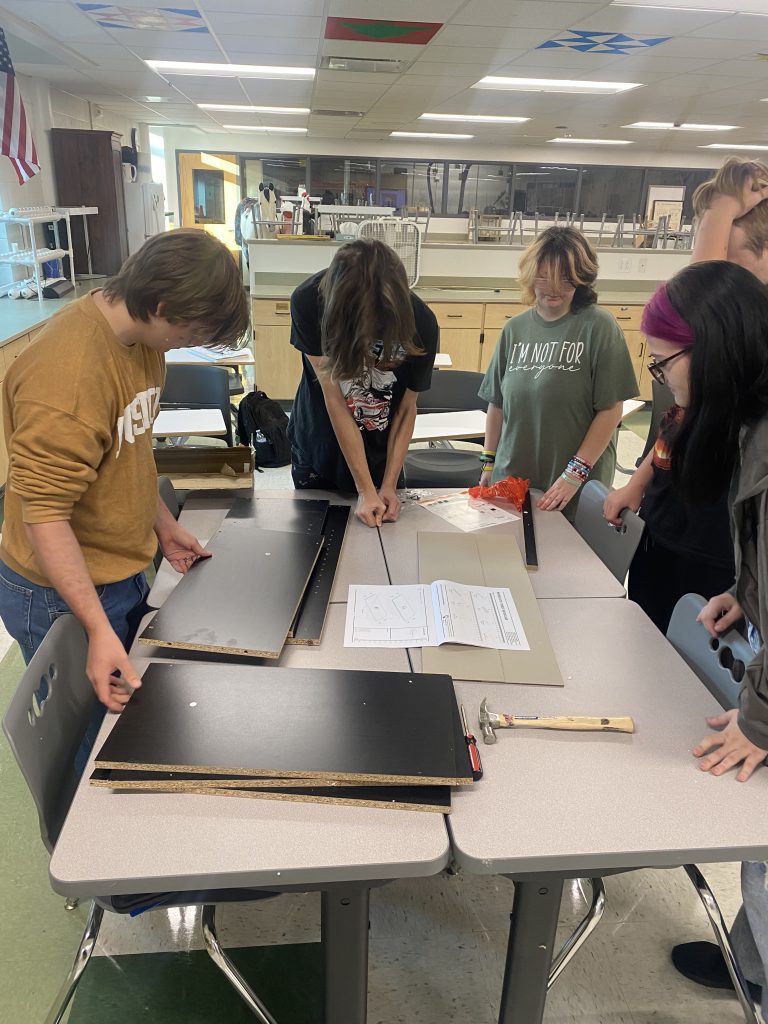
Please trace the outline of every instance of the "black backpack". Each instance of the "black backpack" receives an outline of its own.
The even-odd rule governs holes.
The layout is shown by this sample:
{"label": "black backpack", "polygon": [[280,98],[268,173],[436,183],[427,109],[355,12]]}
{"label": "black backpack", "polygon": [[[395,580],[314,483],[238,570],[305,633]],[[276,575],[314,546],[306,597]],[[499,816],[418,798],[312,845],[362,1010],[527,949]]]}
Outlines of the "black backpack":
{"label": "black backpack", "polygon": [[288,417],[278,402],[269,398],[263,391],[255,391],[244,396],[238,408],[237,431],[241,444],[250,445],[254,448],[256,467],[274,468],[289,465],[291,461],[291,447],[287,432]]}

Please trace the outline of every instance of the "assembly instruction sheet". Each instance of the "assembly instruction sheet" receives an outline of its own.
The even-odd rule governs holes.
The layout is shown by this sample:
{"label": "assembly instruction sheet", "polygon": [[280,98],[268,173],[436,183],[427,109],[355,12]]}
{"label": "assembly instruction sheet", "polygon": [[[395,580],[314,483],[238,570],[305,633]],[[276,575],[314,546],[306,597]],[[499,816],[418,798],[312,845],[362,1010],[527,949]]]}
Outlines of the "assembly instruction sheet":
{"label": "assembly instruction sheet", "polygon": [[466,491],[455,494],[419,497],[419,505],[465,532],[472,532],[476,530],[517,521],[521,518],[512,512],[485,500],[471,498]]}
{"label": "assembly instruction sheet", "polygon": [[446,643],[453,643],[501,650],[526,651],[530,649],[518,611],[509,588],[470,586],[438,579],[435,583],[397,586],[351,585],[349,589],[345,630],[345,646],[398,648],[413,647],[436,647]]}

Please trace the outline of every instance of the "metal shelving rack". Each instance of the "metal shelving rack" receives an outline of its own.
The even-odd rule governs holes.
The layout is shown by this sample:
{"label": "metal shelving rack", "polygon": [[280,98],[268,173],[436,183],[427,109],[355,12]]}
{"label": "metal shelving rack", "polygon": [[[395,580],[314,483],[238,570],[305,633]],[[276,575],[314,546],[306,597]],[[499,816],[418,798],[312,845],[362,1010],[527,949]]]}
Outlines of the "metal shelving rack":
{"label": "metal shelving rack", "polygon": [[[23,228],[27,229],[29,237],[29,246],[17,251],[0,254],[0,264],[14,266],[19,266],[31,268],[37,290],[38,300],[42,302],[42,287],[41,268],[43,264],[52,260],[70,257],[70,276],[73,287],[76,285],[69,213],[53,210],[27,216],[13,216],[9,214],[0,214],[0,224],[17,224],[22,230],[22,245],[25,244]],[[55,249],[42,249],[38,246],[35,234],[35,225],[53,223],[55,243]],[[62,248],[59,232],[60,221],[66,221],[68,248]]]}

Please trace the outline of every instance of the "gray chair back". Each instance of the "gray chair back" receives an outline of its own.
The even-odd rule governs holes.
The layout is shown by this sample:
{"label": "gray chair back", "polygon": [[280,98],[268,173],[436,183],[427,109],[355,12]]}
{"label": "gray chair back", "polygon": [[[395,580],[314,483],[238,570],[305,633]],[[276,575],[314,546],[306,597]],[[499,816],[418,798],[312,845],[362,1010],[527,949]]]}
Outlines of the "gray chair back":
{"label": "gray chair back", "polygon": [[158,476],[157,480],[159,495],[173,516],[178,520],[180,513],[180,507],[178,501],[178,497],[174,485],[168,476]]}
{"label": "gray chair back", "polygon": [[85,672],[88,646],[85,632],[75,616],[65,615],[57,618],[25,670],[3,718],[3,729],[37,807],[42,840],[49,851],[53,849],[79,781],[74,762],[93,711],[94,692]]}
{"label": "gray chair back", "polygon": [[706,599],[697,594],[686,594],[676,603],[666,634],[668,639],[722,707],[727,710],[737,706],[741,685],[747,665],[756,656],[748,642],[737,630],[732,630],[720,637],[714,639],[696,618],[706,603]]}
{"label": "gray chair back", "polygon": [[581,489],[574,524],[577,531],[618,580],[623,583],[642,536],[645,524],[637,514],[627,509],[621,513],[622,525],[615,528],[603,518],[603,505],[609,492],[605,485],[596,480],[587,482]]}
{"label": "gray chair back", "polygon": [[412,488],[463,488],[474,486],[479,483],[481,469],[477,454],[470,451],[447,448],[413,449],[407,453],[403,469],[406,486]]}
{"label": "gray chair back", "polygon": [[418,407],[420,412],[439,412],[473,410],[487,411],[487,402],[479,398],[478,392],[484,378],[483,373],[451,369],[433,372],[430,389],[419,394]]}
{"label": "gray chair back", "polygon": [[640,465],[654,446],[657,438],[660,424],[664,415],[674,403],[674,398],[668,386],[652,380],[652,404],[650,425],[643,452],[636,462],[636,467]]}
{"label": "gray chair back", "polygon": [[206,408],[221,409],[226,431],[226,442],[229,447],[234,446],[234,441],[230,403],[229,379],[226,367],[207,365],[200,366],[170,363],[166,367],[166,379],[160,398],[160,405],[164,408]]}

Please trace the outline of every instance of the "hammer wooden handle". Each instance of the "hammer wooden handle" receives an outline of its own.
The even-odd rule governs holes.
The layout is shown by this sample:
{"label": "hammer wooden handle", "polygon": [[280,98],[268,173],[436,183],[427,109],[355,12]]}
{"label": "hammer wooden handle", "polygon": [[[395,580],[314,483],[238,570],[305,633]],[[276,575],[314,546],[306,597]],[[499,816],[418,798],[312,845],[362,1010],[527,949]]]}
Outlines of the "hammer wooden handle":
{"label": "hammer wooden handle", "polygon": [[634,720],[630,717],[610,717],[566,716],[548,717],[499,715],[499,719],[506,720],[506,726],[516,728],[535,728],[574,731],[592,731],[634,733]]}

